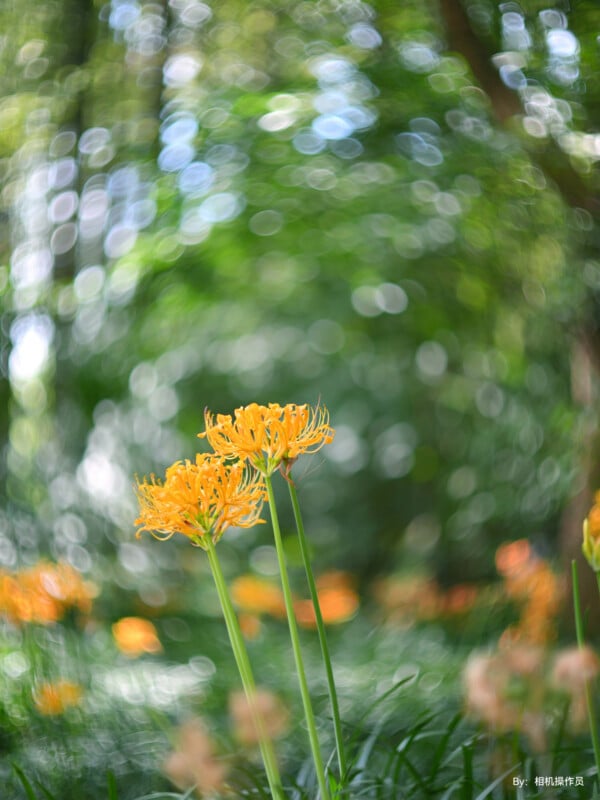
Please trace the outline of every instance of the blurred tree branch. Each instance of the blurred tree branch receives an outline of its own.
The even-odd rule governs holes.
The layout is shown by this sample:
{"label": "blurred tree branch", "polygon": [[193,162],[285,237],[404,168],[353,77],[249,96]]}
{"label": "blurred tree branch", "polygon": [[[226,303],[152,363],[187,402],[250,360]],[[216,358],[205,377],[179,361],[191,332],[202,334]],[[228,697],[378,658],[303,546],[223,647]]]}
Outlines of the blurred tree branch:
{"label": "blurred tree branch", "polygon": [[[473,29],[468,14],[460,0],[438,0],[449,48],[462,55],[469,65],[475,79],[488,96],[493,114],[501,125],[511,128],[526,113],[518,94],[504,83],[492,62],[492,53]],[[560,536],[564,564],[569,564],[572,558],[578,558],[581,566],[583,605],[590,606],[595,602],[597,589],[594,575],[587,567],[581,555],[581,526],[592,501],[592,487],[598,483],[600,445],[597,421],[589,420],[587,427],[587,434],[580,465],[580,488],[567,505],[562,516]],[[596,224],[583,244],[583,252],[593,251],[597,236],[597,225],[600,220],[600,200],[575,169],[570,158],[559,146],[553,138],[548,138],[541,147],[537,142],[527,148],[531,158],[555,186],[569,206],[586,210],[593,218]],[[597,309],[593,303],[585,325],[574,338],[571,356],[573,400],[578,405],[591,408],[595,401],[593,374],[600,375],[600,341]]]}
{"label": "blurred tree branch", "polygon": [[[460,53],[469,65],[475,79],[488,96],[494,116],[503,125],[511,125],[525,112],[518,94],[504,83],[491,60],[492,54],[474,31],[468,16],[460,0],[439,0],[439,7],[450,49]],[[600,201],[593,191],[587,186],[572,165],[569,158],[553,139],[549,139],[543,147],[528,147],[530,155],[556,186],[567,203],[571,206],[586,209],[596,220],[600,220]]]}

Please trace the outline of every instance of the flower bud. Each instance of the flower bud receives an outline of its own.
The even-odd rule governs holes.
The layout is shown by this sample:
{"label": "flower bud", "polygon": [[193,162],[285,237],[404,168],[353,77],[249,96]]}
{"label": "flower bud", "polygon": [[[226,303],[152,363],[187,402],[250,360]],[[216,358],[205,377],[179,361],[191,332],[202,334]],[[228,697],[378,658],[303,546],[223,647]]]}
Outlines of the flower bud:
{"label": "flower bud", "polygon": [[596,572],[600,572],[600,529],[594,525],[590,525],[589,518],[584,521],[583,528],[583,540],[582,551],[591,568]]}

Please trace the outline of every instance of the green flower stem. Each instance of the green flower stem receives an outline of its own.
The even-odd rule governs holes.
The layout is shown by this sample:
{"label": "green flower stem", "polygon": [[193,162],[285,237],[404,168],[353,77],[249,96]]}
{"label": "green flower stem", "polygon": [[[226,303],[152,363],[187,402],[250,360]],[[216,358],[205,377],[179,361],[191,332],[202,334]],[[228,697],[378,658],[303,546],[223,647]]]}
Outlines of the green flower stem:
{"label": "green flower stem", "polygon": [[272,484],[270,476],[265,476],[265,483],[267,488],[270,511],[278,562],[291,640],[302,699],[312,755],[320,791],[320,800],[329,800],[330,796],[327,785],[324,768],[319,745],[314,714],[310,697],[300,645],[298,630],[294,612],[292,596],[275,502]]}
{"label": "green flower stem", "polygon": [[328,688],[332,712],[340,775],[343,782],[347,769],[346,758],[343,743],[342,730],[338,699],[326,633],[319,601],[318,594],[311,563],[308,543],[306,537],[295,485],[289,475],[287,481],[294,514],[301,552],[315,614],[319,641],[327,678]]}
{"label": "green flower stem", "polygon": [[[600,743],[598,737],[598,730],[594,702],[591,691],[590,681],[586,678],[585,683],[585,692],[588,720],[595,758],[597,773],[597,783],[600,783]],[[580,602],[577,564],[575,560],[572,560],[572,578],[574,609],[577,642],[580,649],[585,648],[585,641],[582,616]]]}
{"label": "green flower stem", "polygon": [[256,687],[249,659],[237,618],[221,567],[214,544],[210,535],[204,535],[201,543],[205,547],[224,616],[230,641],[250,710],[258,732],[260,749],[271,793],[274,800],[284,800],[278,766],[272,743],[265,731],[263,722],[256,705]]}
{"label": "green flower stem", "polygon": [[600,573],[596,571],[595,574],[598,587],[600,593]]}

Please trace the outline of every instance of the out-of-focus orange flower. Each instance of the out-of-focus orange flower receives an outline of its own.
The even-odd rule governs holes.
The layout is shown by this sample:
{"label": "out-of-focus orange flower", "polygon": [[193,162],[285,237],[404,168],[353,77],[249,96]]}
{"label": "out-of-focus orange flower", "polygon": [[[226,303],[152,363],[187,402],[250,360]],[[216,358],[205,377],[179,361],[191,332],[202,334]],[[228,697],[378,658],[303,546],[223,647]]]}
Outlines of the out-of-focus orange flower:
{"label": "out-of-focus orange flower", "polygon": [[440,587],[436,581],[425,575],[411,575],[403,576],[393,575],[376,581],[373,588],[375,598],[383,610],[387,619],[403,623],[410,623],[414,621],[426,622],[437,619],[453,617],[466,614],[472,610],[481,598],[481,591],[476,585],[464,583],[452,586],[445,590]]}
{"label": "out-of-focus orange flower", "polygon": [[178,532],[191,539],[192,543],[205,548],[203,537],[209,534],[216,543],[227,528],[232,526],[247,528],[261,522],[260,515],[265,494],[265,490],[260,476],[247,470],[242,463],[228,464],[220,456],[197,454],[195,462],[188,461],[177,462],[167,469],[164,483],[152,476],[150,480],[138,481],[137,486],[140,514],[134,523],[139,526],[138,536],[146,529],[156,538],[166,540]]}
{"label": "out-of-focus orange flower", "polygon": [[495,556],[496,569],[500,575],[507,576],[521,572],[531,561],[533,554],[529,541],[525,539],[522,539],[511,542],[502,544],[497,548]]}
{"label": "out-of-focus orange flower", "polygon": [[316,585],[319,590],[336,589],[354,589],[356,582],[354,577],[351,573],[340,570],[330,570],[319,575],[316,579]]}
{"label": "out-of-focus orange flower", "polygon": [[442,598],[440,590],[435,581],[425,576],[411,575],[407,576],[391,576],[380,579],[376,582],[373,588],[375,598],[385,612],[387,618],[394,620],[431,620],[439,616],[442,608]]}
{"label": "out-of-focus orange flower", "polygon": [[54,564],[43,561],[32,567],[12,573],[0,573],[0,610],[13,624],[32,623],[48,625],[59,621],[69,609],[74,609],[86,615],[91,609],[92,598],[96,595],[96,587],[83,579],[80,573],[71,566],[63,563]]}
{"label": "out-of-focus orange flower", "polygon": [[475,604],[479,596],[478,590],[476,586],[465,584],[458,584],[449,588],[443,596],[442,601],[443,613],[450,616],[462,614],[471,610]]}
{"label": "out-of-focus orange flower", "polygon": [[82,688],[77,684],[69,681],[62,680],[52,683],[44,683],[37,687],[34,693],[34,703],[39,712],[47,716],[53,716],[62,714],[67,709],[79,705],[81,701],[83,694]]}
{"label": "out-of-focus orange flower", "polygon": [[0,579],[0,610],[13,624],[28,623],[33,623],[49,625],[58,621],[62,615],[63,610],[58,602],[39,586],[35,586],[32,581],[9,574],[4,574]]}
{"label": "out-of-focus orange flower", "polygon": [[504,580],[504,588],[506,595],[521,606],[520,618],[517,624],[508,628],[502,636],[502,641],[514,643],[518,641],[533,644],[544,644],[556,637],[555,620],[564,597],[564,582],[551,569],[547,562],[537,556],[527,541],[523,539],[500,546],[496,554],[496,565]]}
{"label": "out-of-focus orange flower", "polygon": [[[282,735],[288,730],[289,722],[289,712],[280,699],[270,691],[263,689],[257,689],[254,695],[255,707],[263,726],[265,735],[269,738],[276,738]],[[258,744],[260,739],[247,698],[243,692],[232,692],[229,697],[229,710],[234,729],[234,734],[238,741],[246,746]]]}
{"label": "out-of-focus orange flower", "polygon": [[231,597],[240,610],[253,614],[267,614],[279,618],[285,617],[285,605],[282,590],[275,584],[267,580],[249,574],[240,576],[231,583]]}
{"label": "out-of-focus orange flower", "polygon": [[262,627],[260,617],[254,614],[241,613],[239,616],[239,621],[240,629],[245,639],[250,640],[256,639],[260,633]]}
{"label": "out-of-focus orange flower", "polygon": [[[340,624],[346,622],[354,616],[359,606],[359,598],[354,590],[346,586],[346,587],[318,589],[319,604],[324,624]],[[294,604],[294,611],[298,622],[302,627],[311,628],[316,628],[316,618],[314,608],[311,600],[297,600]]]}
{"label": "out-of-focus orange flower", "polygon": [[112,629],[113,636],[119,650],[128,657],[134,658],[146,653],[157,653],[163,650],[155,626],[148,620],[137,617],[125,617],[113,624]]}
{"label": "out-of-focus orange flower", "polygon": [[192,720],[181,725],[177,732],[176,741],[176,749],[168,756],[163,765],[163,771],[172,782],[181,790],[186,790],[193,786],[198,797],[209,796],[224,791],[227,772],[227,765],[217,757],[215,746],[201,721],[197,720]]}
{"label": "out-of-focus orange flower", "polygon": [[300,454],[317,452],[322,446],[333,441],[334,431],[329,425],[329,415],[327,409],[321,406],[313,408],[307,405],[288,404],[284,406],[273,404],[265,406],[254,403],[234,410],[234,416],[219,414],[215,416],[206,409],[205,414],[205,432],[197,435],[202,438],[206,437],[214,452],[228,459],[248,460],[261,474],[271,475],[283,461],[289,466]]}
{"label": "out-of-focus orange flower", "polygon": [[91,601],[96,591],[93,585],[83,580],[81,574],[70,565],[65,563],[51,564],[43,563],[36,568],[34,580],[39,582],[44,591],[57,600],[64,608],[75,607],[85,614],[91,610]]}

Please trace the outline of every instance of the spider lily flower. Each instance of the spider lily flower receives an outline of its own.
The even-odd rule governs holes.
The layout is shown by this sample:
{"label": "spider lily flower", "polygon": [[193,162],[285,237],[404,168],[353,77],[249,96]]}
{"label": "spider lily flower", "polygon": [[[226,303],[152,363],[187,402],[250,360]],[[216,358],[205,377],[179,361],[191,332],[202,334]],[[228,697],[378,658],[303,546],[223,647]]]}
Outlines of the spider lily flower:
{"label": "spider lily flower", "polygon": [[[166,540],[179,533],[187,537],[195,545],[205,550],[214,580],[236,662],[251,713],[255,718],[261,752],[272,797],[276,800],[284,800],[277,762],[272,743],[263,728],[254,699],[255,683],[239,624],[217,554],[215,545],[229,526],[246,528],[263,521],[260,517],[263,502],[267,493],[263,476],[248,469],[242,461],[230,464],[220,455],[198,454],[194,462],[188,460],[176,462],[167,469],[164,482],[153,477],[137,482],[137,493],[141,512],[135,524],[139,526],[138,537],[144,529],[159,539]],[[182,747],[183,751],[172,755],[165,768],[175,782],[194,783],[205,794],[203,779],[211,773],[212,749],[203,742],[202,730],[193,729],[184,735],[184,746],[189,739],[199,752],[188,757],[187,747]],[[216,769],[216,778],[206,790],[210,791],[220,784],[221,771]]]}
{"label": "spider lily flower", "polygon": [[205,432],[198,434],[200,438],[206,438],[215,452],[224,458],[246,460],[263,475],[270,476],[283,462],[288,469],[299,455],[318,451],[323,445],[332,442],[335,432],[329,425],[329,415],[326,408],[319,406],[313,408],[307,405],[288,404],[282,407],[278,404],[260,405],[254,403],[234,410],[234,416],[220,414],[214,415],[205,410]]}
{"label": "spider lily flower", "polygon": [[139,526],[137,537],[145,529],[158,539],[167,540],[177,533],[185,535],[196,545],[207,549],[207,544],[202,538],[208,534],[216,544],[228,527],[247,528],[264,521],[260,519],[265,490],[260,475],[250,473],[242,463],[229,464],[222,457],[198,453],[194,462],[188,460],[176,462],[167,469],[164,482],[152,477],[137,482],[137,492],[141,513],[134,523]]}

